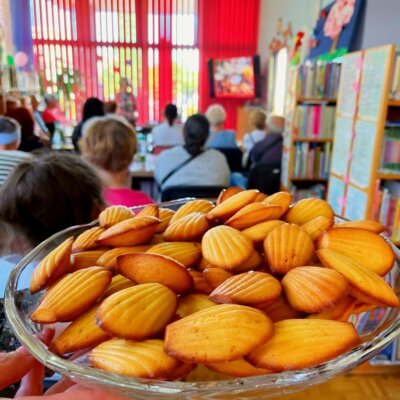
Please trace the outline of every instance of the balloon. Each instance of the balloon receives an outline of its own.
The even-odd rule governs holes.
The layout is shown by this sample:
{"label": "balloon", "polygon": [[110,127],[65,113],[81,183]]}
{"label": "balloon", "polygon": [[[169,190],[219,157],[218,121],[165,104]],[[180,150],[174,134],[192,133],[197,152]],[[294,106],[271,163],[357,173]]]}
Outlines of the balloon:
{"label": "balloon", "polygon": [[14,65],[14,57],[11,55],[7,55],[6,60],[7,61],[7,65],[11,67],[12,66]]}
{"label": "balloon", "polygon": [[29,61],[28,56],[26,53],[22,52],[17,52],[14,57],[15,64],[17,67],[21,67],[25,66],[28,62]]}

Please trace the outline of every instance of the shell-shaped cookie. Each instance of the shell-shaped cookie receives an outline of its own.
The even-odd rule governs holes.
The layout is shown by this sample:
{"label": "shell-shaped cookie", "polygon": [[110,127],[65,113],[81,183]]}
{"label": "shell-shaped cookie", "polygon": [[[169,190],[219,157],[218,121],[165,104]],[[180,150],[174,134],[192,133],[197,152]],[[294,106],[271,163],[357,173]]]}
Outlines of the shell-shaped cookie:
{"label": "shell-shaped cookie", "polygon": [[303,199],[294,204],[294,206],[290,208],[284,216],[284,220],[289,223],[295,223],[293,224],[303,225],[308,222],[319,216],[324,216],[330,220],[332,226],[334,219],[334,213],[332,207],[325,201],[321,199],[313,198],[309,198],[307,199]]}
{"label": "shell-shaped cookie", "polygon": [[334,225],[334,228],[355,228],[364,229],[373,232],[377,234],[384,232],[386,229],[386,227],[380,223],[376,221],[372,220],[352,220],[354,221],[350,221],[342,222],[338,224]]}
{"label": "shell-shaped cookie", "polygon": [[214,208],[214,204],[207,200],[202,199],[199,199],[188,202],[180,207],[173,216],[171,220],[170,219],[170,224],[174,223],[181,218],[193,213],[201,213],[205,214]]}
{"label": "shell-shaped cookie", "polygon": [[125,247],[138,245],[147,243],[151,239],[155,232],[160,221],[154,217],[137,217],[125,220],[109,228],[101,234],[97,242],[101,245],[117,247]]}
{"label": "shell-shaped cookie", "polygon": [[111,337],[107,333],[100,329],[96,323],[96,316],[98,305],[95,305],[71,323],[52,343],[52,347],[58,354],[64,354],[81,350],[94,347],[106,340],[107,340]]}
{"label": "shell-shaped cookie", "polygon": [[317,244],[318,249],[331,249],[339,252],[345,256],[360,264],[381,276],[383,276],[392,268],[395,257],[390,245],[379,235],[365,229],[353,228],[333,228],[324,232]]}
{"label": "shell-shaped cookie", "polygon": [[281,214],[281,207],[276,205],[267,205],[260,203],[252,203],[247,205],[233,215],[225,224],[226,225],[239,230],[242,230],[262,222],[269,220],[274,220],[278,218]]}
{"label": "shell-shaped cookie", "polygon": [[30,285],[30,290],[32,294],[34,294],[49,286],[62,276],[66,274],[69,269],[70,265],[71,254],[73,241],[72,237],[67,239],[56,248],[49,253],[36,267],[32,274]]}
{"label": "shell-shaped cookie", "polygon": [[70,272],[73,272],[82,269],[94,266],[98,266],[101,265],[96,262],[107,250],[91,250],[89,251],[85,251],[72,254],[71,261]]}
{"label": "shell-shaped cookie", "polygon": [[332,223],[332,221],[328,218],[324,216],[319,216],[315,218],[302,225],[302,228],[309,234],[311,238],[314,242],[319,239],[325,230],[331,227]]}
{"label": "shell-shaped cookie", "polygon": [[214,267],[210,267],[208,268],[207,268],[202,272],[204,277],[210,286],[214,289],[216,288],[229,278],[235,275],[226,270],[221,268]]}
{"label": "shell-shaped cookie", "polygon": [[97,313],[97,322],[100,327],[111,335],[121,338],[135,340],[141,340],[153,337],[164,329],[175,313],[177,306],[177,297],[169,288],[157,283],[148,283],[134,286],[120,291],[112,295],[102,302]]}
{"label": "shell-shaped cookie", "polygon": [[254,200],[254,202],[262,202],[269,196],[265,194],[260,192],[256,197]]}
{"label": "shell-shaped cookie", "polygon": [[349,293],[349,287],[344,277],[337,271],[325,268],[308,266],[298,267],[288,272],[283,279],[282,283],[286,297],[289,303],[294,309],[308,313],[319,313],[335,306]]}
{"label": "shell-shaped cookie", "polygon": [[207,218],[210,220],[220,220],[227,219],[232,216],[238,211],[248,204],[252,203],[257,196],[260,191],[252,189],[248,190],[242,191],[230,197],[219,204],[213,209],[207,213]]}
{"label": "shell-shaped cookie", "polygon": [[211,293],[213,289],[207,281],[202,273],[198,271],[193,270],[189,270],[189,272],[192,277],[194,284],[194,291],[198,293],[205,294],[207,295]]}
{"label": "shell-shaped cookie", "polygon": [[252,226],[243,230],[242,233],[251,240],[254,244],[262,243],[270,232],[276,227],[280,225],[284,224],[284,222],[280,220],[273,220],[269,221],[266,221]]}
{"label": "shell-shaped cookie", "polygon": [[148,245],[138,245],[140,246],[122,247],[118,247],[107,251],[97,259],[97,265],[102,266],[113,271],[116,270],[116,261],[118,256],[127,254],[131,254],[139,252],[145,252],[152,246]]}
{"label": "shell-shaped cookie", "polygon": [[165,242],[153,246],[146,252],[167,256],[181,263],[187,268],[189,268],[198,263],[201,257],[201,247],[199,243],[183,242]]}
{"label": "shell-shaped cookie", "polygon": [[243,191],[243,189],[239,187],[235,186],[232,186],[222,190],[219,195],[217,199],[216,204],[218,205],[229,198],[238,193]]}
{"label": "shell-shaped cookie", "polygon": [[203,363],[208,363],[232,361],[252,351],[270,338],[273,333],[273,323],[260,311],[249,307],[238,305],[226,304],[207,308],[167,325],[165,339],[165,351],[170,355],[186,362]]}
{"label": "shell-shaped cookie", "polygon": [[109,206],[99,214],[99,223],[101,227],[108,228],[114,225],[127,219],[133,218],[135,215],[130,209],[124,206]]}
{"label": "shell-shaped cookie", "polygon": [[293,196],[292,194],[287,192],[281,191],[282,192],[277,192],[269,196],[264,200],[263,201],[264,204],[271,205],[277,205],[281,207],[282,212],[281,217],[288,210],[293,200]]}
{"label": "shell-shaped cookie", "polygon": [[243,358],[238,359],[233,361],[221,363],[217,363],[207,364],[207,367],[214,371],[227,375],[237,377],[247,377],[251,376],[264,375],[272,372],[266,369],[258,368],[254,367]]}
{"label": "shell-shaped cookie", "polygon": [[120,274],[114,275],[110,283],[107,287],[105,291],[102,296],[102,300],[112,295],[113,294],[130,287],[135,286],[135,283],[131,280],[127,278]]}
{"label": "shell-shaped cookie", "polygon": [[301,266],[308,265],[313,255],[314,245],[311,238],[305,230],[297,225],[293,224],[284,224],[275,228],[269,233],[264,242],[264,250],[267,262],[273,272],[276,273],[283,274],[296,267]]}
{"label": "shell-shaped cookie", "polygon": [[100,246],[96,241],[99,237],[106,229],[102,227],[93,227],[93,228],[86,230],[75,239],[72,248],[72,252],[79,252],[87,250],[91,250],[95,249]]}
{"label": "shell-shaped cookie", "polygon": [[164,208],[160,208],[159,211],[159,218],[161,222],[157,228],[156,233],[163,233],[166,229],[175,213],[173,210],[168,209]]}
{"label": "shell-shaped cookie", "polygon": [[272,276],[266,273],[260,272],[247,272],[228,278],[209,295],[210,299],[218,303],[233,303],[246,305],[250,305],[259,303],[272,302],[280,296],[282,289],[280,282]]}
{"label": "shell-shaped cookie", "polygon": [[319,313],[311,314],[306,317],[309,319],[325,319],[343,321],[347,321],[350,315],[352,314],[357,301],[353,298],[351,296],[347,296],[338,303],[333,307],[325,311]]}
{"label": "shell-shaped cookie", "polygon": [[294,370],[312,367],[329,360],[349,350],[361,341],[354,327],[351,323],[327,320],[299,319],[282,320],[274,324],[274,328],[275,332],[272,338],[249,354],[246,358],[252,365],[258,368],[266,368],[278,372],[290,370]]}
{"label": "shell-shaped cookie", "polygon": [[208,295],[198,293],[194,293],[186,296],[181,296],[179,299],[178,308],[176,313],[181,319],[187,316],[195,313],[201,310],[217,305],[216,303],[209,299]]}
{"label": "shell-shaped cookie", "polygon": [[66,275],[54,284],[45,294],[36,308],[31,315],[32,321],[45,324],[70,321],[76,318],[92,306],[103,293],[110,282],[112,277],[111,272],[101,267],[91,267]]}
{"label": "shell-shaped cookie", "polygon": [[181,294],[189,292],[193,287],[193,280],[187,269],[179,262],[169,257],[160,254],[144,253],[136,253],[120,256],[117,258],[117,269],[119,273],[131,280],[139,284],[148,283],[159,283],[167,287],[177,294]]}
{"label": "shell-shaped cookie", "polygon": [[144,217],[148,216],[152,217],[159,218],[159,207],[155,204],[150,204],[146,206],[142,208],[142,209],[138,214],[137,212],[136,217]]}
{"label": "shell-shaped cookie", "polygon": [[170,223],[164,233],[164,239],[167,241],[190,241],[188,242],[200,241],[205,232],[209,229],[210,225],[204,213],[199,212],[195,212],[180,218],[174,222]]}
{"label": "shell-shaped cookie", "polygon": [[322,249],[315,252],[325,267],[336,270],[344,276],[352,288],[355,288],[368,298],[373,302],[391,307],[398,307],[400,303],[398,298],[395,292],[385,280],[362,264],[356,262],[335,250],[329,249]]}
{"label": "shell-shaped cookie", "polygon": [[[203,256],[211,265],[229,270],[239,266],[247,260],[253,254],[253,246],[251,241],[244,235],[240,232],[232,228],[225,226],[218,226],[209,230],[204,234],[201,245]],[[226,202],[230,200],[229,198]]]}
{"label": "shell-shaped cookie", "polygon": [[259,309],[265,313],[273,322],[276,322],[287,319],[292,319],[301,318],[305,315],[302,312],[295,310],[291,307],[283,296],[280,296],[272,302],[273,303],[269,302],[256,305],[252,305],[256,308]]}
{"label": "shell-shaped cookie", "polygon": [[262,265],[263,260],[259,253],[258,253],[255,249],[249,259],[239,266],[232,269],[231,271],[235,273],[239,273],[246,272],[257,269]]}
{"label": "shell-shaped cookie", "polygon": [[164,351],[164,342],[158,339],[154,339],[137,342],[119,339],[113,339],[99,345],[90,352],[88,358],[92,366],[98,369],[101,369],[110,373],[142,378],[162,378],[167,376],[181,365],[179,361],[167,355]]}

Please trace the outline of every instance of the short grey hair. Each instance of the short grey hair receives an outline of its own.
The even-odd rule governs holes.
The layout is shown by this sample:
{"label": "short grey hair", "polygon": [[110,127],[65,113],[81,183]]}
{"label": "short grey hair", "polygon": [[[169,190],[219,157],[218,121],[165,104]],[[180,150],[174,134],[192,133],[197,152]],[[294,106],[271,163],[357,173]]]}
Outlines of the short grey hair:
{"label": "short grey hair", "polygon": [[220,125],[224,123],[226,119],[226,112],[223,106],[219,104],[213,104],[208,107],[206,111],[205,115],[209,122],[211,126],[216,126]]}
{"label": "short grey hair", "polygon": [[17,134],[20,140],[21,132],[21,126],[18,121],[15,120],[15,119],[3,116],[0,116],[0,132],[2,133]]}
{"label": "short grey hair", "polygon": [[49,93],[51,94],[45,94],[44,96],[44,100],[46,104],[47,104],[52,101],[58,101],[58,97],[53,93]]}

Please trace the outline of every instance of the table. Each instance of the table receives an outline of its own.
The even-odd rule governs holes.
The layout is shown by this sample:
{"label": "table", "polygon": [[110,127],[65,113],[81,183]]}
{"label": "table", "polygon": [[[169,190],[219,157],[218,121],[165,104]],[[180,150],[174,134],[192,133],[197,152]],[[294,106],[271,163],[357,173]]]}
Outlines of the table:
{"label": "table", "polygon": [[158,195],[158,188],[156,183],[154,179],[154,171],[150,169],[137,169],[137,167],[132,164],[129,169],[130,176],[131,182],[131,188],[137,190],[141,190],[147,194],[155,200],[157,199]]}

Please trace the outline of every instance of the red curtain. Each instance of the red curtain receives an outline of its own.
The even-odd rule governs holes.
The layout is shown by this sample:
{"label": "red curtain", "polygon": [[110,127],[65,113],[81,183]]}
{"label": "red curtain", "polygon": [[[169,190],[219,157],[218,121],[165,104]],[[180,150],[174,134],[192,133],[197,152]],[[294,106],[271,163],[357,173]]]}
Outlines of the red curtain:
{"label": "red curtain", "polygon": [[204,112],[209,105],[215,103],[219,103],[223,105],[227,112],[226,128],[234,128],[236,125],[236,111],[238,107],[244,104],[247,100],[239,99],[214,99],[210,98],[210,94],[209,77],[207,67],[207,61],[212,58],[223,58],[228,57],[251,56],[257,53],[259,24],[260,0],[199,0],[199,39],[200,61],[199,94],[199,111]]}

